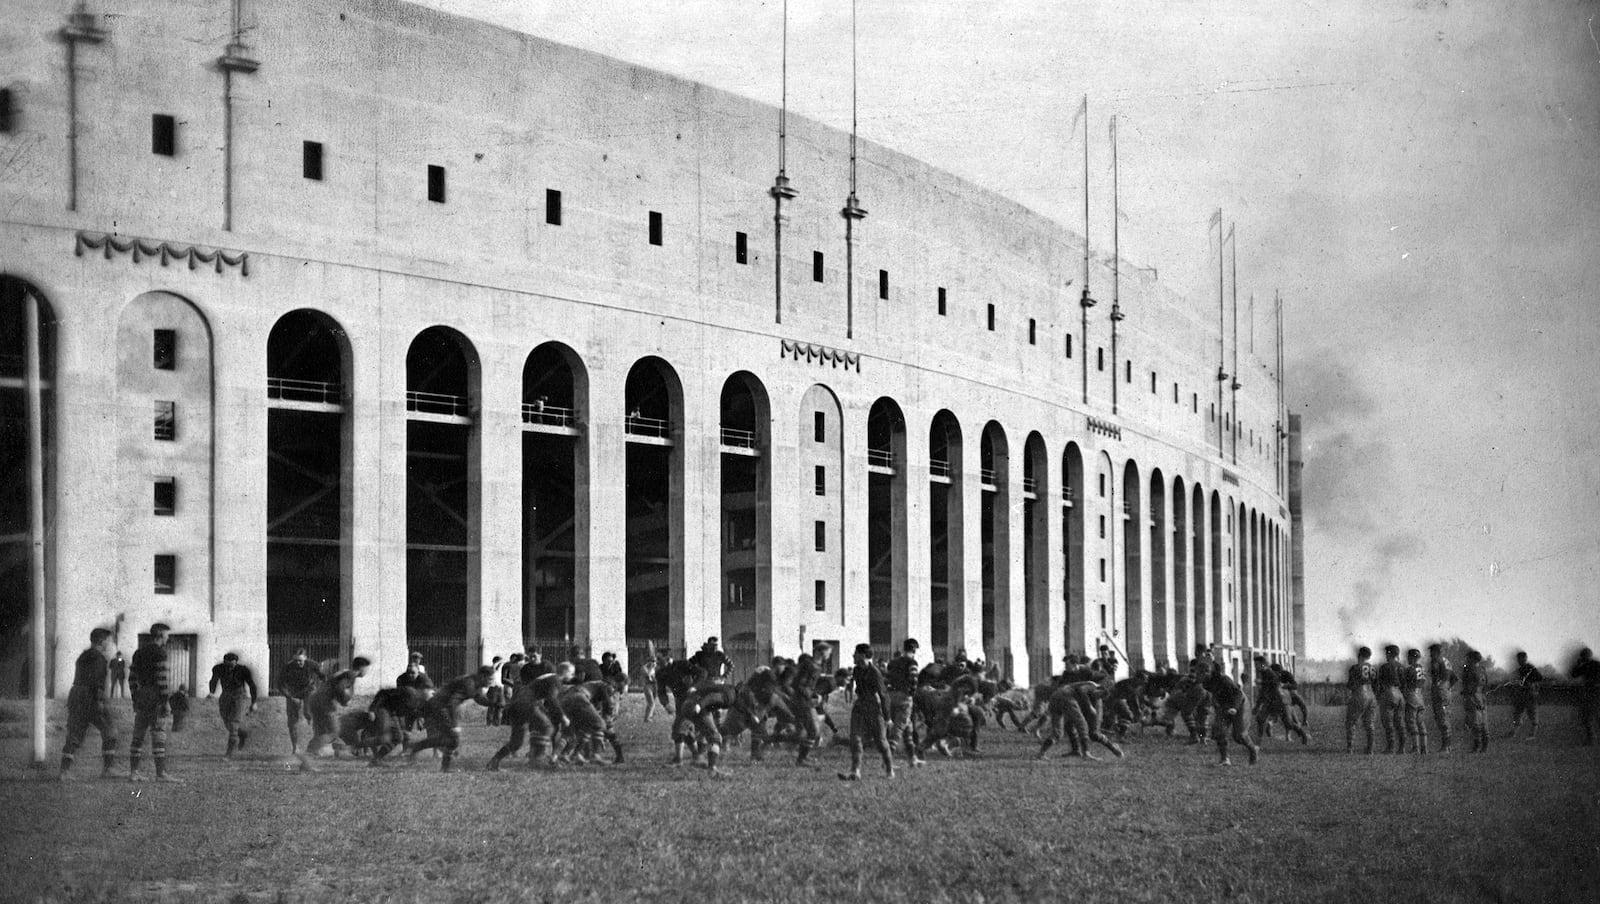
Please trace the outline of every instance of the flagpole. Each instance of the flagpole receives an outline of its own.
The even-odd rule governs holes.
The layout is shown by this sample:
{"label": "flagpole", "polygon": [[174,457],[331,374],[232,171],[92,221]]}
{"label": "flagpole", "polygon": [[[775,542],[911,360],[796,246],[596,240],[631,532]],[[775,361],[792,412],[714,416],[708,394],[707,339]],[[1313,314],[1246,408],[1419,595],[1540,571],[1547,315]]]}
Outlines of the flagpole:
{"label": "flagpole", "polygon": [[857,73],[856,69],[857,41],[856,0],[852,0],[852,129],[850,139],[850,191],[841,214],[846,219],[846,280],[847,326],[846,338],[853,338],[853,223],[866,216],[867,211],[859,206],[856,193],[857,183]]}
{"label": "flagpole", "polygon": [[1241,386],[1238,377],[1237,276],[1237,242],[1235,230],[1236,223],[1230,223],[1229,238],[1231,242],[1232,280],[1232,326],[1233,338],[1232,375],[1230,384],[1231,414],[1232,423],[1231,438],[1232,461],[1236,466],[1238,460],[1237,449],[1240,430],[1238,422],[1237,393]]}
{"label": "flagpole", "polygon": [[1226,369],[1225,334],[1224,320],[1225,310],[1224,277],[1224,246],[1225,240],[1222,224],[1222,209],[1219,205],[1213,218],[1218,239],[1218,354],[1217,387],[1214,419],[1217,429],[1217,442],[1219,458],[1225,451],[1223,413],[1223,382],[1231,378]]}
{"label": "flagpole", "polygon": [[1111,324],[1111,342],[1112,368],[1111,378],[1112,394],[1112,414],[1118,413],[1118,323],[1125,317],[1120,310],[1119,297],[1120,281],[1119,220],[1120,215],[1119,196],[1116,114],[1110,118],[1110,130],[1113,182],[1113,301],[1109,317]]}
{"label": "flagpole", "polygon": [[775,210],[774,222],[775,323],[782,323],[782,234],[787,218],[784,212],[784,200],[796,197],[798,192],[790,186],[786,171],[787,62],[787,0],[783,0],[783,11],[781,70],[781,98],[778,140],[778,173],[769,194],[774,198]]}
{"label": "flagpole", "polygon": [[1080,299],[1080,305],[1082,313],[1081,367],[1082,375],[1082,398],[1084,405],[1088,404],[1088,387],[1087,364],[1088,343],[1087,338],[1088,310],[1097,302],[1090,296],[1089,245],[1089,174],[1087,94],[1084,94],[1081,109],[1084,131],[1083,166],[1084,205],[1083,218],[1084,222],[1083,239],[1083,282]]}

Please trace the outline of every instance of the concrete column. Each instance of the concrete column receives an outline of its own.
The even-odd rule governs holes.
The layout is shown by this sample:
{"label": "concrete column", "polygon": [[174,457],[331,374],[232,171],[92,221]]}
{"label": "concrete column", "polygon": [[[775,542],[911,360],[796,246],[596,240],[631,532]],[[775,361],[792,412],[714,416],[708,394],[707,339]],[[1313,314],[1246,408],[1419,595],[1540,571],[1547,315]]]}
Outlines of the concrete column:
{"label": "concrete column", "polygon": [[[407,426],[405,406],[406,378],[406,351],[413,336],[410,326],[380,320],[380,331],[350,331],[351,366],[345,376],[349,401],[344,417],[350,421],[350,455],[342,463],[342,477],[351,484],[344,534],[351,545],[349,630],[353,654],[373,660],[373,667],[357,691],[364,692],[389,684],[405,670],[409,652],[406,633],[406,472]],[[357,287],[367,298],[380,297],[382,278],[374,276]]]}
{"label": "concrete column", "polygon": [[588,488],[587,512],[588,576],[586,595],[581,581],[574,628],[575,638],[586,638],[593,648],[621,650],[626,648],[626,447],[624,433],[624,392],[628,363],[596,360],[589,374],[590,399],[585,433],[589,451],[588,469],[582,484]]}
{"label": "concrete column", "polygon": [[482,659],[486,662],[495,655],[506,656],[522,649],[522,500],[523,496],[521,406],[521,356],[510,344],[485,344],[481,349],[481,402],[477,417],[477,476],[481,489],[476,501],[479,516],[476,569],[469,560],[469,585],[477,582],[476,596]]}
{"label": "concrete column", "polygon": [[904,567],[900,569],[903,580],[903,604],[896,605],[893,638],[897,644],[907,637],[915,638],[921,643],[923,660],[931,662],[931,567],[928,457],[930,416],[919,408],[904,412],[907,419],[904,447],[904,460],[900,465],[900,500],[904,513]]}
{"label": "concrete column", "polygon": [[843,649],[837,653],[840,663],[847,662],[853,645],[869,640],[869,587],[870,583],[867,448],[867,421],[871,399],[846,397],[841,399],[842,412],[841,435],[843,466],[840,481],[842,500],[841,549],[843,553],[843,577],[840,638]]}
{"label": "concrete column", "polygon": [[[996,636],[999,643],[1010,650],[1012,658],[1011,674],[1003,676],[1015,681],[1026,681],[1028,677],[1029,650],[1024,607],[1026,603],[1026,590],[1023,560],[1025,550],[1024,535],[1023,463],[1027,453],[1024,433],[1023,440],[1013,450],[1009,448],[999,501],[1003,506],[996,509],[1001,519],[996,531]],[[1004,552],[999,549],[1003,538]]]}
{"label": "concrete column", "polygon": [[707,376],[701,368],[687,368],[679,376],[682,381],[681,435],[674,435],[672,471],[682,491],[672,494],[671,538],[672,558],[672,643],[695,651],[708,636],[721,635],[721,562],[720,553],[721,519],[720,381]]}

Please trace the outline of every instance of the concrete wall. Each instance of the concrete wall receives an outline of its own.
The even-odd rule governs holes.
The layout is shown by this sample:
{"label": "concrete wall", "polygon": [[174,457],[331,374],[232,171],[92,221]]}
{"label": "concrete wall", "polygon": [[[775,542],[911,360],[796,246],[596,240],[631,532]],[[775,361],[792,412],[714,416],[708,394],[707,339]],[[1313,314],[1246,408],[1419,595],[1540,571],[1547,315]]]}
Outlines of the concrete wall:
{"label": "concrete wall", "polygon": [[[583,51],[386,0],[245,4],[246,43],[260,70],[232,73],[231,173],[225,173],[223,75],[217,64],[230,30],[228,5],[189,0],[93,3],[105,40],[76,43],[76,77],[67,78],[66,1],[26,0],[0,27],[0,82],[18,98],[18,128],[0,137],[0,270],[36,284],[58,316],[58,674],[66,674],[77,639],[121,611],[137,624],[167,614],[194,622],[206,659],[225,645],[264,663],[266,336],[284,312],[308,307],[331,315],[350,336],[350,635],[385,680],[404,666],[405,352],[414,336],[434,324],[459,330],[480,357],[474,616],[486,649],[507,652],[520,643],[520,377],[529,350],[550,339],[572,347],[587,373],[583,434],[588,556],[579,607],[596,650],[623,643],[623,383],[636,360],[658,355],[681,380],[679,622],[680,642],[716,633],[719,611],[717,440],[719,391],[731,372],[753,373],[771,401],[772,639],[783,653],[805,636],[851,643],[866,636],[866,419],[874,400],[889,397],[905,416],[905,611],[896,628],[928,630],[928,427],[947,408],[962,429],[961,646],[980,648],[979,437],[992,420],[1006,436],[1000,638],[1026,675],[1026,648],[1093,649],[1105,604],[1110,626],[1138,625],[1122,647],[1175,659],[1173,617],[1122,611],[1130,580],[1151,606],[1149,473],[1221,494],[1236,522],[1224,529],[1224,563],[1252,510],[1273,530],[1288,532],[1276,426],[1282,419],[1267,363],[1242,355],[1237,462],[1207,410],[1218,399],[1216,299],[1187,300],[1125,264],[1116,371],[1110,361],[1107,303],[1092,310],[1087,338],[1079,332],[1080,238],[1014,203],[870,142],[862,144],[859,197],[871,214],[856,224],[853,307],[846,324],[843,220],[848,135],[791,117],[788,175],[802,194],[785,207],[782,323],[773,316],[773,110],[748,100]],[[94,491],[98,474],[142,481],[150,465],[106,421],[147,389],[110,362],[130,352],[115,326],[131,301],[155,291],[183,299],[211,329],[212,520],[152,524],[129,489],[111,507]],[[1046,466],[1048,639],[1023,636],[1022,452],[1036,432]],[[155,600],[124,566],[181,523],[185,548],[209,550],[204,600]],[[1067,442],[1084,456],[1084,615],[1068,636],[1060,493]],[[248,255],[247,269],[77,249],[78,233]],[[837,399],[840,416],[822,450],[809,437],[817,386]],[[177,154],[151,154],[150,116],[177,116]],[[1143,536],[1141,574],[1124,575],[1123,517]],[[69,205],[69,92],[77,91],[77,200]],[[324,180],[301,178],[301,142],[324,143]],[[1124,513],[1122,474],[1135,461],[1143,505]],[[447,167],[447,202],[426,199],[428,165]],[[831,519],[827,554],[812,552],[814,508]],[[1096,296],[1109,298],[1110,270],[1097,251],[1090,278]],[[1248,565],[1236,555],[1226,578],[1241,606]],[[812,498],[812,467],[830,460],[828,497]],[[562,225],[546,224],[546,189],[561,191]],[[648,212],[663,214],[664,243],[647,243]],[[816,579],[830,581],[827,612],[812,607]],[[734,261],[735,231],[749,235],[748,263]],[[814,251],[825,254],[824,282],[812,281]],[[1288,631],[1254,645],[1284,651]],[[1243,643],[1243,612],[1233,636],[1198,639]],[[879,300],[878,270],[889,271],[888,299]]]}

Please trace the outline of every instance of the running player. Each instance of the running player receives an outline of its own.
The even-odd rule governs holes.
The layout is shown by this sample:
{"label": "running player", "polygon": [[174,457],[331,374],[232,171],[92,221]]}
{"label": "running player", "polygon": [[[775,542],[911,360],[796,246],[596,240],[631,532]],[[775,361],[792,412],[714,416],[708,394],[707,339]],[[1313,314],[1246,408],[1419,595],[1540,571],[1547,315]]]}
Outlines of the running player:
{"label": "running player", "polygon": [[1217,744],[1220,756],[1219,765],[1231,765],[1227,744],[1230,738],[1247,749],[1249,764],[1256,765],[1258,758],[1258,749],[1248,736],[1247,729],[1248,708],[1244,693],[1240,686],[1220,668],[1213,666],[1207,670],[1209,674],[1204,679],[1204,687],[1210,693],[1215,706],[1212,735]]}
{"label": "running player", "polygon": [[1279,673],[1270,667],[1264,655],[1256,655],[1254,659],[1258,681],[1257,721],[1258,733],[1264,736],[1264,728],[1267,721],[1276,718],[1284,727],[1287,734],[1299,737],[1302,744],[1309,744],[1309,734],[1301,724],[1294,710],[1289,708],[1286,690],[1281,686]]}
{"label": "running player", "polygon": [[502,760],[520,750],[526,738],[530,743],[529,764],[535,766],[555,767],[554,744],[558,723],[564,726],[567,720],[561,709],[559,698],[560,691],[575,672],[570,663],[560,663],[552,673],[543,670],[544,663],[528,663],[522,671],[522,683],[514,694],[504,719],[512,728],[510,739],[493,755],[486,768],[490,771],[498,771]]}
{"label": "running player", "polygon": [[[242,750],[248,741],[249,731],[241,725],[244,718],[254,713],[257,701],[257,689],[249,668],[239,663],[238,653],[230,652],[224,655],[222,663],[213,667],[208,689],[208,699],[222,689],[218,704],[219,715],[227,731],[227,744],[225,758],[232,758],[236,750]],[[248,701],[244,698],[247,690]]]}
{"label": "running player", "polygon": [[481,666],[475,673],[458,677],[449,681],[424,706],[424,721],[427,734],[425,739],[412,747],[407,755],[407,763],[413,762],[421,750],[437,748],[442,749],[441,772],[452,772],[454,759],[459,748],[461,736],[460,719],[460,707],[469,700],[487,708],[488,702],[485,692],[494,671],[490,666]]}
{"label": "running player", "polygon": [[902,745],[909,766],[917,766],[922,764],[913,718],[913,696],[916,690],[919,671],[916,656],[920,644],[915,639],[907,638],[903,644],[903,649],[889,662],[885,676],[887,687],[891,725],[888,736]]}
{"label": "running player", "polygon": [[309,720],[309,713],[305,710],[306,699],[323,677],[317,665],[308,661],[306,647],[296,647],[291,658],[280,670],[277,685],[278,692],[284,697],[287,726],[291,741],[292,753],[298,755],[300,748],[300,722]]}

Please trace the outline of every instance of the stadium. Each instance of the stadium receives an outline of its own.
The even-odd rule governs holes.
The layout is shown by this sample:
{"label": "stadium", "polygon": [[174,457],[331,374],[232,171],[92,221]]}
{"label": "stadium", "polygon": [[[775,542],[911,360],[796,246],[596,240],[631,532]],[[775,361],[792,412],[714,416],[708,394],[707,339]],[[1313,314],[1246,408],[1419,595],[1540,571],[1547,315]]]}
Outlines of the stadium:
{"label": "stadium", "polygon": [[155,620],[173,625],[174,680],[190,686],[227,650],[270,674],[295,645],[321,658],[371,657],[368,691],[402,670],[412,649],[444,675],[523,648],[684,652],[717,635],[743,670],[775,654],[921,639],[925,654],[988,660],[1016,681],[1042,679],[1065,654],[1112,646],[1131,667],[1179,666],[1197,644],[1213,644],[1246,677],[1253,652],[1290,663],[1303,648],[1295,424],[1281,385],[1281,343],[1243,344],[1217,296],[1187,296],[1059,224],[914,158],[729,93],[570,47],[391,0],[238,3],[24,0],[0,29],[0,391],[5,413],[0,449],[0,641],[6,691],[26,683],[30,612],[42,605],[48,682],[63,693],[91,628],[116,625],[126,648]]}

